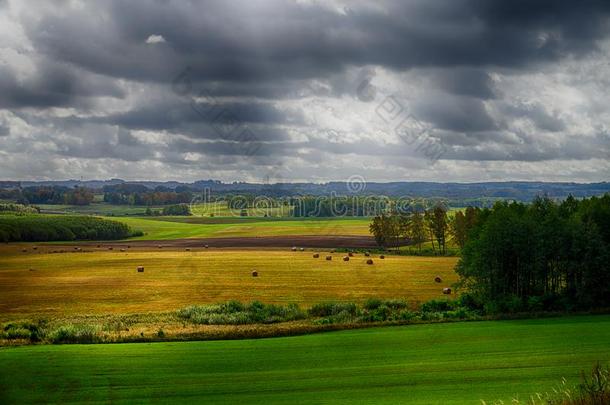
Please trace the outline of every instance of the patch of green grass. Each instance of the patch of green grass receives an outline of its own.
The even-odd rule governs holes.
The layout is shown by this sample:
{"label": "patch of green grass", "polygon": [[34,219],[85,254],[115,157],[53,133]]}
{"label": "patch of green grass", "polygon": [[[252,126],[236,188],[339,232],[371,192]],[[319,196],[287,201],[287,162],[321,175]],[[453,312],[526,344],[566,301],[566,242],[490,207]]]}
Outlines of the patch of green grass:
{"label": "patch of green grass", "polygon": [[283,236],[308,235],[370,235],[369,230],[370,218],[338,218],[278,220],[271,220],[263,218],[255,220],[250,218],[241,220],[234,218],[227,218],[223,221],[218,218],[200,219],[191,219],[187,218],[179,219],[174,217],[162,218],[141,218],[113,217],[112,219],[128,224],[131,228],[143,231],[145,235],[135,239],[150,240],[165,240],[183,238],[225,237]]}
{"label": "patch of green grass", "polygon": [[582,316],[535,320],[472,322],[379,328],[270,339],[230,341],[136,344],[41,346],[0,348],[0,394],[4,403],[67,402],[99,401],[118,403],[148,402],[189,403],[344,403],[477,404],[482,399],[490,403],[501,398],[507,404],[514,397],[525,398],[553,387],[564,377],[571,383],[577,383],[580,370],[588,370],[596,361],[607,362],[610,358],[610,316]]}

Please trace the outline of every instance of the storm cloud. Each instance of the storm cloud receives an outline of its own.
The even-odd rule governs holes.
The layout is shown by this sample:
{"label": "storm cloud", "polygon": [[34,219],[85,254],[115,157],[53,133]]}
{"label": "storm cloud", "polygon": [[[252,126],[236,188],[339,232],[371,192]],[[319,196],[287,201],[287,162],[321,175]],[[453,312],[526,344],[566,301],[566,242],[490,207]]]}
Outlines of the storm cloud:
{"label": "storm cloud", "polygon": [[[86,2],[76,1],[34,2],[14,0],[0,3],[0,154],[0,179],[107,177],[194,180],[205,178],[259,181],[277,175],[277,180],[314,181],[341,180],[356,174],[371,180],[549,180],[606,181],[610,174],[610,79],[610,5],[609,1],[499,0],[325,1],[128,1]],[[443,152],[432,157],[425,152],[431,144]],[[408,143],[401,134],[412,134]]]}

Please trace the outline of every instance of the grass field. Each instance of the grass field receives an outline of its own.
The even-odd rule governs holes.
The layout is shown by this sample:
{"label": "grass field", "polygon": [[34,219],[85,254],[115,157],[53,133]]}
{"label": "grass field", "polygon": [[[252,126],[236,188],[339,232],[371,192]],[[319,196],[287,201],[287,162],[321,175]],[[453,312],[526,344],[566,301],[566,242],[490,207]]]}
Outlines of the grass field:
{"label": "grass field", "polygon": [[184,238],[223,237],[279,236],[310,235],[370,235],[369,230],[370,219],[366,218],[308,219],[288,220],[284,219],[276,220],[265,218],[224,218],[183,218],[171,217],[149,218],[119,217],[108,217],[128,224],[131,228],[144,231],[144,236],[137,238],[143,240],[162,240]]}
{"label": "grass field", "polygon": [[[440,274],[448,285],[458,279],[453,270],[457,258],[409,257],[388,256],[383,260],[376,259],[374,265],[366,265],[363,255],[357,255],[349,262],[342,262],[340,254],[335,254],[333,261],[325,261],[323,252],[319,259],[312,258],[312,252],[241,250],[156,251],[132,250],[126,252],[101,250],[90,252],[54,254],[46,253],[22,253],[18,246],[0,247],[0,316],[3,320],[26,316],[144,312],[173,310],[190,304],[211,303],[233,299],[242,301],[259,300],[269,303],[295,303],[307,305],[329,299],[363,301],[370,297],[387,298],[404,298],[410,301],[419,301],[441,296],[441,286],[432,280],[436,274]],[[137,273],[135,268],[141,264],[145,267],[145,273]],[[251,277],[252,269],[258,269],[259,277]]]}
{"label": "grass field", "polygon": [[481,398],[489,402],[500,399],[507,403],[515,396],[524,399],[537,392],[549,391],[565,377],[569,383],[576,383],[580,369],[589,370],[595,361],[610,361],[610,316],[583,316],[536,320],[472,322],[354,330],[284,338],[232,341],[97,345],[35,346],[0,349],[0,403],[70,402],[99,401],[118,403],[150,402],[177,403],[349,403],[480,404]]}

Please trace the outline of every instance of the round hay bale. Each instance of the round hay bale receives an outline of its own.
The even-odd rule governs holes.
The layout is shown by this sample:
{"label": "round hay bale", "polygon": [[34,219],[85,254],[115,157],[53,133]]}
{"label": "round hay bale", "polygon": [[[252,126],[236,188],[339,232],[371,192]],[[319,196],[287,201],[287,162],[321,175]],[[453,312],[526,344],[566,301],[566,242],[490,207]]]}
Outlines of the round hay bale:
{"label": "round hay bale", "polygon": [[158,248],[161,249],[162,249],[162,245],[158,245]]}
{"label": "round hay bale", "polygon": [[205,249],[208,249],[209,247],[206,243],[204,246]]}
{"label": "round hay bale", "polygon": [[127,245],[126,248],[129,249],[130,247],[130,245]]}
{"label": "round hay bale", "polygon": [[185,251],[189,251],[192,249],[188,248],[185,248]]}
{"label": "round hay bale", "polygon": [[326,258],[324,258],[328,261],[331,261],[332,260],[332,256],[326,256]]}
{"label": "round hay bale", "polygon": [[39,248],[36,246],[35,246],[31,249],[36,250]]}
{"label": "round hay bale", "polygon": [[305,250],[302,246],[299,250],[301,251],[301,252]]}
{"label": "round hay bale", "polygon": [[297,247],[295,246],[296,247],[292,247],[291,250],[293,251],[297,251]]}
{"label": "round hay bale", "polygon": [[440,283],[442,282],[442,278],[441,277],[437,275],[434,279],[434,280],[436,283]]}
{"label": "round hay bale", "polygon": [[98,244],[96,247],[99,248],[102,246]]}
{"label": "round hay bale", "polygon": [[251,274],[252,274],[252,277],[258,277],[258,272],[255,270],[253,270]]}
{"label": "round hay bale", "polygon": [[349,256],[344,256],[343,259],[343,261],[347,261],[345,262],[349,261]]}
{"label": "round hay bale", "polygon": [[23,247],[22,252],[26,253],[27,251],[28,250],[24,248]]}
{"label": "round hay bale", "polygon": [[314,255],[313,253],[313,258],[318,258],[321,256],[317,253],[315,253]]}
{"label": "round hay bale", "polygon": [[123,248],[119,250],[121,251],[119,252],[124,252],[127,250]]}
{"label": "round hay bale", "polygon": [[348,257],[353,257],[354,255],[354,253],[352,252],[348,252]]}
{"label": "round hay bale", "polygon": [[371,254],[367,251],[368,252],[364,252],[364,256],[367,257],[371,256],[369,255]]}
{"label": "round hay bale", "polygon": [[380,259],[385,259],[385,256],[384,255],[380,255],[379,258]]}
{"label": "round hay bale", "polygon": [[442,289],[443,294],[448,295],[450,295],[452,292],[451,288],[443,288],[443,291]]}
{"label": "round hay bale", "polygon": [[138,266],[137,268],[137,272],[144,272],[144,266]]}
{"label": "round hay bale", "polygon": [[335,253],[335,250],[331,250],[330,253]]}
{"label": "round hay bale", "polygon": [[371,265],[373,264],[373,260],[371,259],[367,259],[366,264]]}

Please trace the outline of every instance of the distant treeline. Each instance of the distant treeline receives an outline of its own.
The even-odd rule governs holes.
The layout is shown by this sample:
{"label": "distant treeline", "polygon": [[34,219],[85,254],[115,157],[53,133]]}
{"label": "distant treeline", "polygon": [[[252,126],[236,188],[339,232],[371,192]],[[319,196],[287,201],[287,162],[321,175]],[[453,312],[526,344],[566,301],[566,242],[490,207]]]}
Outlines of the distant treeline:
{"label": "distant treeline", "polygon": [[483,305],[491,312],[513,312],[527,310],[567,310],[579,308],[610,307],[610,194],[604,196],[581,200],[570,197],[560,203],[542,197],[529,204],[503,202],[494,204],[494,208],[480,211],[474,225],[468,234],[457,269],[462,285]]}
{"label": "distant treeline", "polygon": [[81,187],[71,188],[56,186],[36,186],[20,189],[0,190],[0,199],[12,200],[22,204],[57,204],[80,205],[89,205],[93,200],[94,194],[91,190]]}
{"label": "distant treeline", "polygon": [[111,240],[122,239],[132,236],[139,236],[142,232],[134,232],[125,224],[115,221],[87,216],[55,216],[30,214],[31,215],[0,215],[0,242],[7,242],[34,241],[38,242],[49,241],[94,240]]}
{"label": "distant treeline", "polygon": [[165,187],[160,186],[152,190],[144,186],[135,184],[118,184],[120,185],[105,186],[103,189],[104,194],[103,201],[111,204],[122,205],[141,205],[145,206],[190,203],[193,199],[193,193],[185,187],[177,187],[174,191]]}

